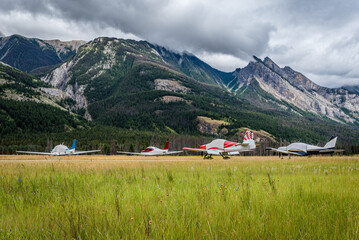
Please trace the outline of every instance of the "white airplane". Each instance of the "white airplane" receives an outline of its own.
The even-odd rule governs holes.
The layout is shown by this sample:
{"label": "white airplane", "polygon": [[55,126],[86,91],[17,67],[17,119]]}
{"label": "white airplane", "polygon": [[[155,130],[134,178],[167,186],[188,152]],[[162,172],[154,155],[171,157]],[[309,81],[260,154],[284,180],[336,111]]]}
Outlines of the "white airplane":
{"label": "white airplane", "polygon": [[84,154],[89,153],[100,152],[101,150],[82,151],[77,151],[75,150],[76,144],[76,139],[74,139],[73,142],[72,147],[70,148],[62,144],[56,146],[49,152],[41,152],[23,151],[16,151],[19,153],[33,154],[40,155],[50,155],[54,156],[73,155]]}
{"label": "white airplane", "polygon": [[219,155],[223,157],[223,159],[228,159],[230,154],[231,155],[239,155],[240,152],[253,151],[256,147],[255,141],[252,139],[254,139],[253,132],[248,130],[246,130],[244,138],[243,143],[241,143],[233,142],[222,139],[216,139],[209,143],[204,145],[201,145],[200,148],[190,148],[186,147],[182,150],[201,152],[205,153],[204,159],[212,159],[212,155]]}
{"label": "white airplane", "polygon": [[274,148],[267,148],[265,149],[269,151],[278,152],[280,156],[281,158],[282,156],[283,155],[288,155],[288,159],[292,155],[301,156],[319,154],[330,154],[342,152],[345,150],[341,149],[334,149],[336,144],[337,139],[338,138],[334,136],[330,138],[329,142],[326,143],[324,147],[317,146],[311,145],[304,143],[299,142],[293,143],[287,146],[279,147],[278,149]]}
{"label": "white airplane", "polygon": [[126,152],[118,151],[118,153],[123,154],[141,155],[148,156],[154,156],[167,155],[181,153],[184,151],[168,151],[169,145],[169,141],[167,141],[164,148],[162,149],[156,147],[150,146],[138,153],[134,152]]}

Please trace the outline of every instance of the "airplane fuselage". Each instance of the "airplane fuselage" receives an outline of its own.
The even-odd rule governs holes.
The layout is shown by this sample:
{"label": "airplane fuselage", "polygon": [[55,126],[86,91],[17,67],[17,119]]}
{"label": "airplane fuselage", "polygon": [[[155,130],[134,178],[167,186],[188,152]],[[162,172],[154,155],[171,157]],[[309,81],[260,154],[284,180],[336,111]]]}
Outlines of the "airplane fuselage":
{"label": "airplane fuselage", "polygon": [[[334,149],[335,148],[326,148],[318,146],[306,144],[304,143],[293,143],[291,144],[283,147],[279,147],[278,150],[282,151],[286,151],[296,153],[304,156],[306,155],[325,154],[331,154],[335,152]],[[283,155],[287,155],[286,153],[282,153]],[[325,150],[325,152],[322,151]]]}
{"label": "airplane fuselage", "polygon": [[162,155],[166,155],[168,151],[168,150],[161,149],[156,147],[150,146],[151,147],[147,147],[144,151],[143,149],[140,154],[146,156],[151,156]]}
{"label": "airplane fuselage", "polygon": [[49,152],[55,155],[70,155],[74,153],[75,149],[70,149],[66,146],[61,144],[56,146]]}

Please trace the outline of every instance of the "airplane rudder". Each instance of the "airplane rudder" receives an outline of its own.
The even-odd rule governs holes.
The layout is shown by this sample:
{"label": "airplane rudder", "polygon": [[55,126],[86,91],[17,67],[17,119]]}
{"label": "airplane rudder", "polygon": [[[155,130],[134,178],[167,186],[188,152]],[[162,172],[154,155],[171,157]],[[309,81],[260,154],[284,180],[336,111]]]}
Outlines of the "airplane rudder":
{"label": "airplane rudder", "polygon": [[167,141],[163,150],[168,150],[169,148],[169,141]]}
{"label": "airplane rudder", "polygon": [[330,141],[325,144],[324,148],[334,148],[336,144],[337,139],[336,135],[335,137],[331,137]]}
{"label": "airplane rudder", "polygon": [[249,130],[248,129],[245,133],[244,140],[243,141],[245,142],[251,140],[255,139],[254,138],[253,132]]}
{"label": "airplane rudder", "polygon": [[76,139],[74,139],[73,142],[71,149],[75,149],[76,145]]}

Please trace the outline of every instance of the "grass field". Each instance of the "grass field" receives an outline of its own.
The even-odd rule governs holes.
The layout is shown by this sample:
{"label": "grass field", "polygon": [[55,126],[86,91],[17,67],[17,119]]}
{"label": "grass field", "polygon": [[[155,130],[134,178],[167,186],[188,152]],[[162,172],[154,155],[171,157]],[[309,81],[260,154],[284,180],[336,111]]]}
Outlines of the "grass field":
{"label": "grass field", "polygon": [[228,161],[217,157],[213,160],[203,160],[199,157],[152,157],[94,156],[53,157],[31,156],[0,156],[0,238],[11,239],[142,239],[146,238],[163,239],[359,239],[359,156],[323,157],[280,159],[276,157],[233,157]]}

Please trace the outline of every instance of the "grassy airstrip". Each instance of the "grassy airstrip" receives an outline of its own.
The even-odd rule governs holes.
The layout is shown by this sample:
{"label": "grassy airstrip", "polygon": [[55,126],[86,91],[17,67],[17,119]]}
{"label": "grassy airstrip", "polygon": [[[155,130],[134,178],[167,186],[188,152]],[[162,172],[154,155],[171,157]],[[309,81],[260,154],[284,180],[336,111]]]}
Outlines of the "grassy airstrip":
{"label": "grassy airstrip", "polygon": [[154,238],[169,239],[359,239],[359,156],[323,157],[280,159],[276,157],[233,157],[229,160],[223,160],[217,156],[214,160],[203,160],[199,157],[139,157],[117,156],[81,156],[59,157],[27,156],[0,156],[0,238],[19,239],[117,239],[121,238],[132,239]]}

